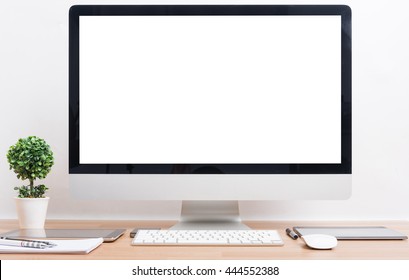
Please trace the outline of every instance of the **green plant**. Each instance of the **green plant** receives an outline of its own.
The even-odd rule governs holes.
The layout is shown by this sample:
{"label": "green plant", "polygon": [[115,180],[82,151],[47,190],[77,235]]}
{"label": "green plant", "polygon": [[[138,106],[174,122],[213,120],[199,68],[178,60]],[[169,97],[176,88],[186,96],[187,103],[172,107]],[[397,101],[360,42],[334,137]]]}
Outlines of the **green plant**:
{"label": "green plant", "polygon": [[24,180],[29,179],[29,185],[24,185],[20,187],[15,187],[19,194],[18,197],[23,198],[39,198],[43,197],[48,188],[42,184],[34,187],[34,183],[35,179],[44,179],[50,171],[54,163],[54,157],[49,145],[41,138],[34,136],[30,136],[26,138],[19,139],[17,143],[9,148],[7,154],[7,158],[10,165],[10,169],[13,169],[16,174],[18,179]]}

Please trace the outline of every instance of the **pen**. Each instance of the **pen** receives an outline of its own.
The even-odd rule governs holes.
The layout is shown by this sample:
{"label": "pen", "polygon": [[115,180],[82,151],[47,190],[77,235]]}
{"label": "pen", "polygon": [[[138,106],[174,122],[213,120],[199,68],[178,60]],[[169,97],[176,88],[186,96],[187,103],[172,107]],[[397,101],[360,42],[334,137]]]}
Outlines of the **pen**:
{"label": "pen", "polygon": [[0,245],[9,246],[15,246],[22,247],[35,248],[42,249],[52,247],[54,246],[45,243],[41,241],[27,240],[18,240],[7,238],[2,237],[1,239],[0,237]]}
{"label": "pen", "polygon": [[287,228],[286,231],[287,235],[289,235],[292,239],[296,240],[298,237],[298,235],[293,231],[289,228]]}
{"label": "pen", "polygon": [[20,238],[4,237],[0,237],[0,239],[12,240],[21,241],[34,242],[38,242],[43,243],[50,246],[57,246],[57,244],[43,240],[38,240],[24,239]]}

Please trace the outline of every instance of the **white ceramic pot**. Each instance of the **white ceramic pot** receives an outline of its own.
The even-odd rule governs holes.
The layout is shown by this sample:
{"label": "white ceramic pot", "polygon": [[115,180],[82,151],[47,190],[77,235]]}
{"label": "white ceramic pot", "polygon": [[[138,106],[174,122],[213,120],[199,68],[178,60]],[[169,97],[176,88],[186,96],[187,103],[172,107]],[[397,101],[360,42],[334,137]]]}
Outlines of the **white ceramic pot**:
{"label": "white ceramic pot", "polygon": [[40,229],[44,228],[47,210],[49,200],[49,196],[44,198],[15,198],[19,223],[21,229]]}

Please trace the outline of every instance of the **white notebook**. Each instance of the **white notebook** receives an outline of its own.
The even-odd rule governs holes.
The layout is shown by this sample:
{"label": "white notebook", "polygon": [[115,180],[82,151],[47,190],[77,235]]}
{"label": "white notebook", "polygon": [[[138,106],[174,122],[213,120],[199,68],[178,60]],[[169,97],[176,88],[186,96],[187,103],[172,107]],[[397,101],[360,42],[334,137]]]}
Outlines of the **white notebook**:
{"label": "white notebook", "polygon": [[90,239],[81,239],[59,240],[48,240],[58,246],[43,249],[33,248],[14,246],[8,246],[0,245],[0,253],[9,253],[13,254],[18,253],[24,253],[55,254],[87,254],[99,246],[103,242],[103,238],[94,238]]}

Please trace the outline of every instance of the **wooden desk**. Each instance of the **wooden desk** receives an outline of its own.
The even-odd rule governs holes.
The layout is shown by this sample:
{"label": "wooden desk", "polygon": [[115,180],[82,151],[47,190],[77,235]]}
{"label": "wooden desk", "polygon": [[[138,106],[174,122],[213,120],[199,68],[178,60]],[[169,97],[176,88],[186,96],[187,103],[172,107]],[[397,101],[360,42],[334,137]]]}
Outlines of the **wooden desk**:
{"label": "wooden desk", "polygon": [[[98,260],[102,259],[111,260],[135,260],[142,259],[146,260],[187,259],[204,259],[208,260],[231,259],[279,259],[283,260],[292,259],[300,260],[305,259],[316,259],[320,260],[333,259],[349,259],[353,260],[366,259],[378,259],[382,260],[393,259],[404,259],[409,260],[409,240],[387,241],[340,241],[337,247],[331,250],[312,250],[307,248],[301,240],[293,240],[285,234],[285,228],[297,225],[302,226],[385,226],[409,235],[409,222],[405,221],[348,222],[307,222],[303,221],[261,222],[246,222],[246,224],[255,229],[277,229],[283,238],[285,245],[281,247],[239,247],[217,246],[182,246],[178,247],[170,246],[153,246],[139,247],[130,245],[131,239],[128,234],[133,227],[158,227],[167,228],[174,224],[174,221],[47,221],[46,228],[127,228],[126,233],[114,243],[104,243],[98,248],[89,254],[85,255],[73,255],[55,254],[51,255],[33,254],[0,254],[0,260],[13,259],[44,259],[49,260],[53,259],[62,260],[71,259]],[[0,232],[4,232],[18,228],[18,221],[0,220]]]}

